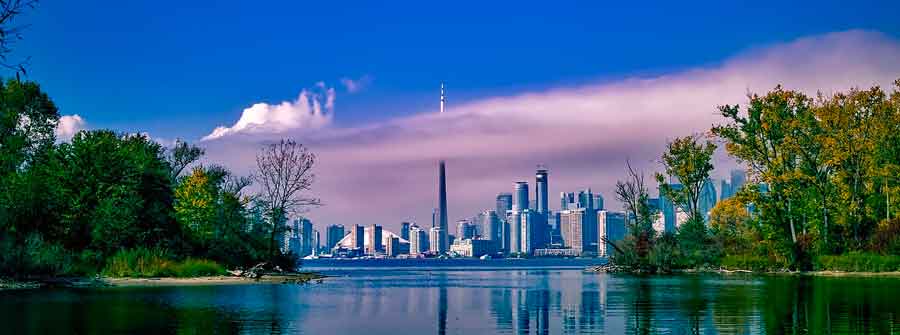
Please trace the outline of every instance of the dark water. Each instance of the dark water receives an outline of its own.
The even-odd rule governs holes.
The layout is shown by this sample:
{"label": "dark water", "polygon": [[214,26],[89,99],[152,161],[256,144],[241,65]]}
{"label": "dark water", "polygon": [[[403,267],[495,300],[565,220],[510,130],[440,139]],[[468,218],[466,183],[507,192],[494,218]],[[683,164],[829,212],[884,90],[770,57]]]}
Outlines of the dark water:
{"label": "dark water", "polygon": [[325,334],[620,334],[624,333],[715,334],[830,334],[863,333],[891,334],[900,332],[900,280],[880,278],[816,278],[777,276],[711,276],[639,277],[585,273],[578,269],[500,269],[473,271],[464,270],[370,269],[333,270],[329,273],[342,276],[311,285],[242,285],[195,287],[76,289],[0,292],[0,334],[46,333],[195,334],[217,333],[266,334],[272,333]]}

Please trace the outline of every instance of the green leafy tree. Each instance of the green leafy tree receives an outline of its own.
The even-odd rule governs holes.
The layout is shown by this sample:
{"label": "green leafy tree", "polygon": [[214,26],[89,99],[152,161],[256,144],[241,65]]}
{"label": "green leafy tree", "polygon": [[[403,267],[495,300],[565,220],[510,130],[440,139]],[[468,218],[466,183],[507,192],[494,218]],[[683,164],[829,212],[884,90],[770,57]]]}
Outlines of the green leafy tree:
{"label": "green leafy tree", "polygon": [[180,235],[173,216],[173,190],[170,177],[170,166],[163,157],[164,150],[160,145],[144,136],[120,134],[105,130],[79,132],[73,137],[70,143],[63,143],[59,147],[53,168],[59,188],[61,223],[50,233],[53,238],[63,241],[65,246],[73,250],[89,249],[108,256],[121,248],[131,248],[140,246],[151,247],[157,246],[174,248],[179,242],[172,239]]}
{"label": "green leafy tree", "polygon": [[725,148],[730,155],[748,166],[752,179],[767,185],[767,192],[755,192],[754,202],[764,214],[762,223],[773,226],[774,237],[790,244],[795,255],[801,251],[798,244],[798,232],[796,222],[798,204],[802,191],[797,176],[801,175],[798,152],[789,149],[786,143],[795,130],[795,125],[810,112],[811,99],[801,93],[783,89],[780,85],[764,96],[752,94],[747,108],[743,110],[737,105],[726,105],[718,108],[728,122],[713,127],[711,132],[726,142]]}

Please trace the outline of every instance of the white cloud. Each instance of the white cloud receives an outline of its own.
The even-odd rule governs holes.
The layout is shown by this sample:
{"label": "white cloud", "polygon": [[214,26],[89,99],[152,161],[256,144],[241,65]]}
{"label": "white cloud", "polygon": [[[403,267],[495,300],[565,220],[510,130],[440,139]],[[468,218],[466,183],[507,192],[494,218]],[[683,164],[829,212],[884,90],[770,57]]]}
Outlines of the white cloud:
{"label": "white cloud", "polygon": [[55,130],[57,140],[61,141],[65,141],[69,140],[78,132],[85,129],[87,125],[86,121],[78,114],[66,115],[60,117],[57,127]]}
{"label": "white cloud", "polygon": [[[812,94],[880,84],[884,87],[900,76],[900,42],[878,33],[854,31],[816,36],[747,52],[716,65],[651,77],[623,79],[616,81],[487,98],[448,106],[447,114],[438,114],[436,110],[353,128],[330,128],[316,133],[289,130],[276,136],[296,138],[318,154],[317,179],[313,192],[327,204],[309,214],[323,224],[371,222],[393,225],[410,216],[427,225],[436,200],[436,160],[447,159],[450,219],[465,218],[493,205],[497,192],[510,192],[514,181],[526,180],[532,183],[535,164],[546,164],[550,169],[550,194],[590,187],[602,193],[609,207],[617,208],[612,191],[615,181],[623,176],[626,158],[649,175],[660,168],[657,162],[667,139],[708,130],[712,124],[722,122],[715,106],[747,102],[747,92],[764,93],[779,84]],[[249,172],[260,143],[276,137],[256,136],[209,143],[208,159],[227,164],[240,173]],[[720,173],[734,163],[720,157]]]}
{"label": "white cloud", "polygon": [[331,123],[336,95],[334,88],[329,88],[322,82],[317,82],[314,90],[302,90],[296,100],[282,102],[276,105],[265,103],[256,103],[249,107],[244,109],[238,121],[230,127],[220,126],[215,129],[208,135],[201,140],[211,140],[234,134],[259,134],[282,133],[289,130],[310,129],[318,129],[326,126]]}
{"label": "white cloud", "polygon": [[349,78],[342,78],[340,81],[341,83],[349,93],[356,93],[360,91],[369,85],[372,81],[372,77],[368,75],[365,75],[356,80]]}

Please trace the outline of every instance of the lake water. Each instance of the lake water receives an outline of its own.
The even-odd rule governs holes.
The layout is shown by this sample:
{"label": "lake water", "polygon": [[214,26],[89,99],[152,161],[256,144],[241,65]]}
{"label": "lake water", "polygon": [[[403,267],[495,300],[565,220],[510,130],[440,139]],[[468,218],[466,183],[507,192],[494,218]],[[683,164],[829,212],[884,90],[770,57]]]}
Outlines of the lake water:
{"label": "lake water", "polygon": [[472,270],[457,268],[322,268],[335,277],[315,285],[244,285],[189,287],[70,289],[0,292],[0,334],[46,333],[195,334],[266,334],[273,333],[306,334],[624,334],[668,333],[673,334],[789,334],[900,333],[900,280],[891,278],[818,278],[783,276],[744,276],[694,275],[643,277],[586,273],[579,267],[499,268]]}

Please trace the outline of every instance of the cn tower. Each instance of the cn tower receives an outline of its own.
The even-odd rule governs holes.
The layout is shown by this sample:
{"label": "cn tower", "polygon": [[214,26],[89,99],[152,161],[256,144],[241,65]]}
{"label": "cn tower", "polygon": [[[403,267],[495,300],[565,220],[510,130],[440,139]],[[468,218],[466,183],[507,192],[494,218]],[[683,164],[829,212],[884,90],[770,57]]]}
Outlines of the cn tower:
{"label": "cn tower", "polygon": [[[440,160],[439,165],[439,228],[440,230],[438,240],[439,238],[439,245],[436,249],[441,253],[449,252],[448,229],[447,202],[446,186],[445,165],[444,160]],[[445,100],[444,85],[442,81],[441,85],[440,108],[440,114],[444,114]]]}

